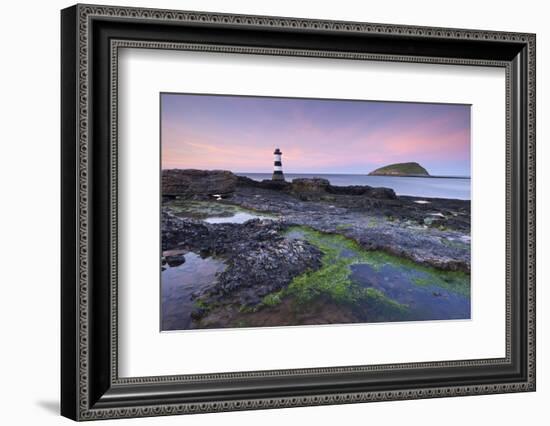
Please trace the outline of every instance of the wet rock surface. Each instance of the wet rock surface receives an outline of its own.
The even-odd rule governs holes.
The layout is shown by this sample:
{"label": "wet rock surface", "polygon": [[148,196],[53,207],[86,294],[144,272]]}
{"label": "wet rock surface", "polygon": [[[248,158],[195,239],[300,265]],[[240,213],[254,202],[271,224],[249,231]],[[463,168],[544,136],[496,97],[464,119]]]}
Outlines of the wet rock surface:
{"label": "wet rock surface", "polygon": [[[204,174],[187,171],[168,171],[171,176],[166,181],[163,171],[163,188],[177,188],[172,193],[185,200],[209,200],[218,207],[236,207],[270,215],[270,220],[250,220],[244,223],[208,223],[200,219],[178,214],[172,205],[175,201],[168,199],[163,202],[161,232],[163,250],[182,250],[222,259],[227,266],[213,282],[192,295],[197,305],[190,316],[203,327],[216,326],[246,314],[246,308],[260,306],[264,297],[288,286],[293,278],[306,272],[320,268],[322,253],[314,246],[305,241],[288,239],[283,236],[285,230],[294,225],[306,226],[322,232],[342,235],[357,242],[364,249],[381,251],[414,261],[419,264],[450,271],[470,272],[470,201],[398,196],[391,189],[362,186],[336,187],[324,179],[296,179],[292,182],[255,181],[245,177],[238,177],[229,172],[208,172]],[[215,201],[210,198],[213,193],[223,194],[223,198]],[[261,311],[266,321],[270,306]],[[332,313],[347,316],[339,307]],[[169,264],[175,260],[166,256],[165,261]],[[281,304],[281,310],[286,306],[286,302]]]}
{"label": "wet rock surface", "polygon": [[[338,233],[355,240],[365,248],[371,250],[383,250],[391,254],[406,257],[416,262],[444,269],[470,271],[470,260],[469,235],[470,229],[470,202],[461,200],[431,199],[421,199],[427,204],[418,204],[419,197],[398,197],[394,199],[380,199],[357,195],[328,194],[324,198],[317,201],[305,201],[283,191],[264,190],[260,188],[239,187],[229,201],[250,209],[277,213],[284,223],[290,225],[306,225],[323,232]],[[429,217],[429,225],[424,221]]]}
{"label": "wet rock surface", "polygon": [[180,254],[181,255],[170,255],[165,257],[165,263],[172,267],[178,266],[184,263],[185,259],[184,255]]}
{"label": "wet rock surface", "polygon": [[[162,219],[162,238],[164,250],[176,248],[197,252],[204,256],[220,257],[226,260],[227,267],[207,289],[193,295],[202,305],[238,304],[242,307],[255,306],[261,303],[263,297],[288,285],[292,279],[309,269],[317,269],[320,265],[321,252],[305,241],[284,239],[281,233],[285,226],[283,222],[251,220],[243,224],[226,223],[216,224],[206,224],[196,220],[177,217],[163,210]],[[205,308],[199,308],[192,313],[196,320],[206,313]]]}

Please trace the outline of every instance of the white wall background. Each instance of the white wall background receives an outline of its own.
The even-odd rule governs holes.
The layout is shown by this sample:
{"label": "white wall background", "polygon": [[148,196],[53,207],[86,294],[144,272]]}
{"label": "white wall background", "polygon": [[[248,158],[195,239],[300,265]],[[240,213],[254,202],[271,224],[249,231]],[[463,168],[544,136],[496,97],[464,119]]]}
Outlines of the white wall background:
{"label": "white wall background", "polygon": [[[26,424],[69,424],[68,420],[58,416],[59,392],[59,47],[59,10],[73,3],[65,1],[52,0],[47,2],[32,1],[12,2],[2,5],[0,88],[0,186],[2,203],[0,207],[0,322],[2,337],[0,348],[0,394],[2,423],[7,425]],[[546,286],[550,277],[550,269],[545,261],[550,257],[549,225],[543,219],[550,217],[550,203],[547,187],[550,183],[550,169],[544,165],[550,160],[550,149],[547,143],[550,127],[545,118],[550,115],[549,77],[550,73],[550,35],[544,1],[536,0],[512,1],[506,0],[445,2],[424,0],[383,2],[270,0],[261,2],[248,0],[150,0],[114,1],[103,0],[102,4],[122,4],[136,6],[390,23],[532,32],[537,33],[538,179],[538,391],[534,393],[413,401],[201,415],[181,417],[108,421],[102,424],[124,424],[253,425],[306,424],[326,425],[348,423],[352,424],[465,425],[491,422],[498,425],[547,424],[550,395],[549,338],[550,332],[550,294]]]}

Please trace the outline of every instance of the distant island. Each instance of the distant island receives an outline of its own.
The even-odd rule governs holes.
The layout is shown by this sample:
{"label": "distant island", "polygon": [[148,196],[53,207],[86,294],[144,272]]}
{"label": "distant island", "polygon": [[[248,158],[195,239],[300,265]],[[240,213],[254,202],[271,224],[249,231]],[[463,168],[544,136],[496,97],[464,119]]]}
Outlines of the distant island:
{"label": "distant island", "polygon": [[410,162],[406,163],[398,163],[385,166],[377,169],[369,173],[369,176],[421,176],[428,177],[430,176],[426,169],[419,164],[415,162]]}

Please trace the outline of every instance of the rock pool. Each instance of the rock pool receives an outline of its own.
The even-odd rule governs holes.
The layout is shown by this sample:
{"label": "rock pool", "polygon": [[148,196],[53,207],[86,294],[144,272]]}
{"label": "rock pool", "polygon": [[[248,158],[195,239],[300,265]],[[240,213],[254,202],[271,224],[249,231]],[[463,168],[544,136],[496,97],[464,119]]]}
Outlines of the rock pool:
{"label": "rock pool", "polygon": [[192,294],[207,289],[215,282],[217,274],[225,269],[225,265],[223,261],[211,257],[203,258],[192,252],[185,254],[185,263],[174,267],[167,267],[161,274],[161,331],[177,330],[181,330],[194,328],[191,313],[195,307],[194,301],[192,299]]}
{"label": "rock pool", "polygon": [[416,264],[408,260],[379,251],[366,251],[354,241],[340,235],[322,233],[308,227],[291,227],[285,236],[292,239],[303,239],[319,248],[324,254],[322,268],[297,277],[278,297],[290,297],[296,300],[304,309],[318,297],[331,299],[334,303],[346,304],[353,313],[357,322],[375,322],[466,319],[470,319],[470,275],[463,272],[442,271],[435,268]]}
{"label": "rock pool", "polygon": [[[407,321],[457,319],[470,319],[470,300],[468,296],[438,286],[436,281],[431,280],[429,275],[417,270],[391,264],[385,264],[376,269],[366,263],[350,265],[351,271],[350,280],[365,288],[372,288],[379,291],[389,298],[406,307],[404,311],[400,312],[396,319],[389,313],[387,318],[377,312],[377,308],[372,301],[366,300],[363,307],[359,311],[359,316],[368,322],[396,320]],[[419,285],[419,281],[425,283]]]}
{"label": "rock pool", "polygon": [[240,224],[244,223],[249,220],[256,219],[267,219],[267,217],[262,215],[247,213],[249,212],[237,212],[230,216],[218,216],[210,217],[203,219],[205,222],[214,224],[221,223],[235,223]]}
{"label": "rock pool", "polygon": [[199,219],[212,224],[231,223],[242,224],[249,220],[256,219],[262,220],[275,218],[274,216],[264,213],[258,212],[238,206],[218,201],[193,201],[176,199],[166,203],[169,209],[178,216]]}

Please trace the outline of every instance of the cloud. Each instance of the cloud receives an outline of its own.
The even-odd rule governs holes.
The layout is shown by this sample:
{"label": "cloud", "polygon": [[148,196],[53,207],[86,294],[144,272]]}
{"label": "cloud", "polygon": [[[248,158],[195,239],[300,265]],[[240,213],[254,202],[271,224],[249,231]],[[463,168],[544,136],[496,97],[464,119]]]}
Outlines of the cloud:
{"label": "cloud", "polygon": [[331,115],[329,110],[319,114],[315,109],[305,110],[289,102],[290,107],[273,112],[266,108],[231,110],[218,110],[209,116],[208,109],[203,106],[200,117],[196,119],[183,113],[163,115],[162,128],[162,168],[226,169],[236,171],[271,172],[273,163],[273,148],[280,147],[283,152],[283,167],[285,171],[300,172],[366,172],[377,166],[395,162],[416,161],[420,162],[461,163],[460,169],[469,170],[470,152],[470,142],[469,113],[466,109],[438,109],[436,105],[425,111],[420,107],[384,105],[387,111],[368,114],[356,114],[351,118],[345,109]]}

